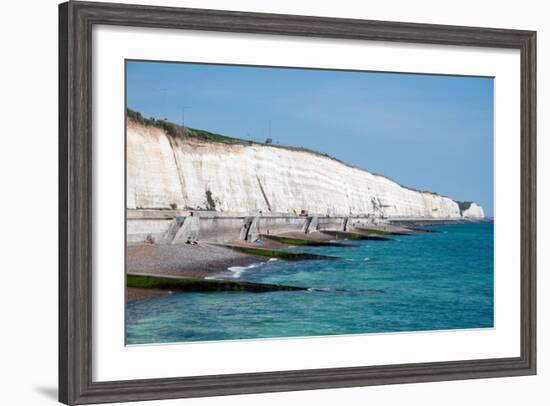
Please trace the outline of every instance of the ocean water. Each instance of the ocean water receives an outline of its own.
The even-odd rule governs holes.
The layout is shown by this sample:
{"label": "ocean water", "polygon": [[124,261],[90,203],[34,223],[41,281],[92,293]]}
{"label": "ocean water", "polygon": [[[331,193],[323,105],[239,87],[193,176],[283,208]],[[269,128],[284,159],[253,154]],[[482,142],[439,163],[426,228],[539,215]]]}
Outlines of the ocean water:
{"label": "ocean water", "polygon": [[348,242],[354,247],[297,247],[292,249],[341,257],[338,261],[319,260],[294,262],[278,260],[259,262],[253,266],[221,270],[219,278],[301,286],[311,288],[307,291],[256,293],[238,292],[180,293],[136,301],[127,306],[127,344],[134,344],[330,335],[494,327],[493,288],[493,223],[471,223],[427,227],[440,232],[393,237],[394,241],[366,241]]}

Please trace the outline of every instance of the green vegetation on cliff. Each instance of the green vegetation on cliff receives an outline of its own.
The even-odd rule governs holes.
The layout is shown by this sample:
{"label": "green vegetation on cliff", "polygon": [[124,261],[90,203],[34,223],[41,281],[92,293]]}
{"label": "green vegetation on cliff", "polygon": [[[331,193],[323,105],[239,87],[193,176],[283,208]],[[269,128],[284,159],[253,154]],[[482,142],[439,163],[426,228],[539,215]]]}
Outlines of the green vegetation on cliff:
{"label": "green vegetation on cliff", "polygon": [[209,132],[181,126],[165,120],[161,120],[153,118],[146,118],[139,112],[127,108],[127,117],[131,120],[145,126],[150,126],[160,128],[173,137],[188,138],[194,138],[206,141],[223,143],[226,144],[240,144],[245,145],[253,143],[245,140]]}
{"label": "green vegetation on cliff", "polygon": [[[150,126],[162,129],[168,134],[177,138],[192,138],[209,142],[216,142],[226,144],[249,145],[267,145],[257,142],[223,135],[203,130],[196,129],[189,127],[184,127],[166,120],[161,120],[153,118],[145,118],[142,114],[127,107],[127,117],[131,120],[145,126]],[[286,149],[296,151],[308,152],[317,155],[326,157],[342,163],[345,163],[327,154],[301,147],[297,147],[284,145],[268,144],[271,147]]]}

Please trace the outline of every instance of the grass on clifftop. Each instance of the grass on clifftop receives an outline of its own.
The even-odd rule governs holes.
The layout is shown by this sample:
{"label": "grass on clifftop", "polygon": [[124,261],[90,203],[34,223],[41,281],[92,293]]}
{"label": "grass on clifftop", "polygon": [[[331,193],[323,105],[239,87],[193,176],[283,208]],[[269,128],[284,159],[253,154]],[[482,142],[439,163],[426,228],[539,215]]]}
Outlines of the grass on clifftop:
{"label": "grass on clifftop", "polygon": [[127,117],[131,120],[145,126],[155,127],[160,128],[173,137],[186,138],[194,138],[206,141],[228,144],[240,144],[244,145],[251,144],[252,142],[241,139],[226,136],[201,130],[181,126],[165,120],[159,120],[152,117],[148,119],[144,117],[140,112],[137,112],[128,108],[127,111]]}
{"label": "grass on clifftop", "polygon": [[165,120],[161,120],[153,118],[145,118],[142,114],[127,107],[127,117],[131,120],[145,126],[150,126],[160,128],[173,137],[186,138],[192,138],[209,142],[214,142],[226,144],[247,145],[260,145],[296,151],[306,152],[332,159],[345,164],[344,162],[327,154],[301,147],[297,147],[284,145],[270,144],[266,144],[234,137],[231,137],[203,130],[196,129],[189,127],[184,127],[174,123]]}

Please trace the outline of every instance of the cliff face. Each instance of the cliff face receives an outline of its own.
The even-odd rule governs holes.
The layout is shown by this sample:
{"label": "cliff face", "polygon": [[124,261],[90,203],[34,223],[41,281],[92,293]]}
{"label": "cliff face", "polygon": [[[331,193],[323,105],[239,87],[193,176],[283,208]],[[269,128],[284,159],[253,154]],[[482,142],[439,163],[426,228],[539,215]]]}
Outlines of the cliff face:
{"label": "cliff face", "polygon": [[[127,130],[127,209],[159,209],[168,208],[213,210],[226,212],[271,213],[299,214],[303,209],[312,214],[336,216],[365,215],[396,217],[458,218],[462,216],[458,203],[451,199],[434,194],[407,189],[388,179],[317,154],[264,145],[225,144],[170,136],[162,129],[152,126],[145,126],[129,120]],[[468,217],[483,217],[482,208],[476,205],[465,212]]]}
{"label": "cliff face", "polygon": [[482,207],[478,205],[474,202],[470,202],[468,207],[462,210],[461,213],[463,217],[468,218],[483,218],[484,216],[484,212]]}

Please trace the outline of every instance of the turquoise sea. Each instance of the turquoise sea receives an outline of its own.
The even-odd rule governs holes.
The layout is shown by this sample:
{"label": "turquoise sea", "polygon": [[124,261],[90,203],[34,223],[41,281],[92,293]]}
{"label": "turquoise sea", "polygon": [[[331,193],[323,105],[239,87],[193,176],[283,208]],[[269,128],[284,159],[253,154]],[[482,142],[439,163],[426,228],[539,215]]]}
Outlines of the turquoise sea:
{"label": "turquoise sea", "polygon": [[393,237],[393,241],[366,241],[348,242],[352,247],[301,247],[292,249],[341,257],[338,261],[319,260],[294,262],[277,260],[265,261],[246,268],[236,268],[224,271],[219,277],[241,280],[309,287],[308,291],[258,293],[240,292],[180,293],[140,300],[129,304],[127,308],[127,344],[134,344],[307,336],[494,327],[493,285],[493,222],[485,222],[425,227],[439,232]]}

